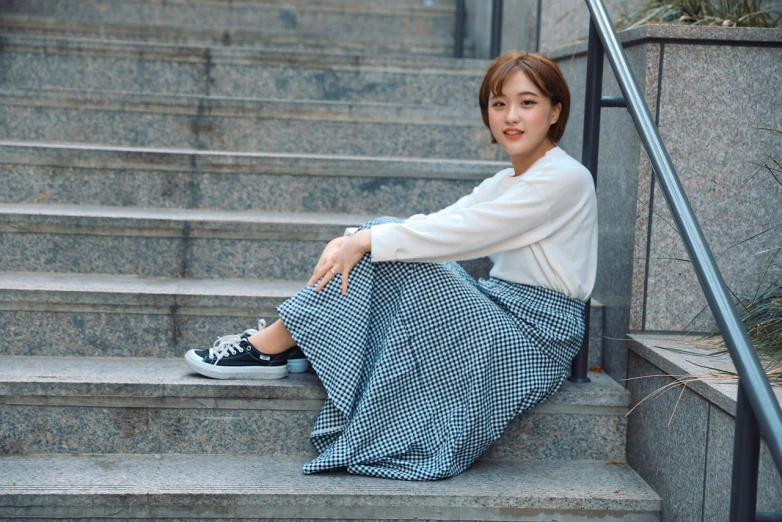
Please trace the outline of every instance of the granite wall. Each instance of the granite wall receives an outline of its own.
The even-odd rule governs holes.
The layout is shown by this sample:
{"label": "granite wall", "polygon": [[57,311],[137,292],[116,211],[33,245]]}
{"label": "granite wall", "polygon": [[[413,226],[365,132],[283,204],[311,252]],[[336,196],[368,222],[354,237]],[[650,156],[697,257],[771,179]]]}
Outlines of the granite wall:
{"label": "granite wall", "polygon": [[[620,33],[626,54],[687,194],[728,286],[739,295],[751,295],[771,278],[764,268],[774,253],[762,251],[782,244],[782,226],[742,244],[743,240],[782,222],[779,212],[782,187],[766,174],[752,177],[769,155],[782,159],[782,137],[763,128],[782,129],[782,100],[779,96],[782,74],[782,30],[648,26]],[[709,331],[716,327],[681,241],[628,113],[623,109],[603,109],[598,172],[598,193],[600,229],[598,277],[594,295],[605,307],[604,369],[617,380],[627,375],[627,350],[621,340],[627,331]],[[581,157],[586,59],[586,44],[576,44],[548,53],[557,60],[571,87],[573,105],[568,129],[560,145],[577,159]],[[606,60],[603,95],[620,95]]]}
{"label": "granite wall", "polygon": [[[522,50],[533,51],[537,49],[537,36],[538,26],[537,22],[538,4],[544,0],[504,0],[503,5],[503,20],[501,40],[501,51],[518,49]],[[485,59],[490,57],[492,10],[493,2],[485,0],[466,0],[465,7],[467,12],[466,23],[466,29],[467,37],[474,47],[475,57]]]}
{"label": "granite wall", "polygon": [[[501,51],[517,49],[529,51],[541,51],[545,53],[561,46],[587,40],[589,13],[584,0],[504,0],[501,45]],[[475,50],[475,58],[488,58],[490,54],[490,45],[492,6],[493,2],[486,0],[466,0],[467,19],[466,28],[467,35]],[[633,9],[644,0],[605,0],[610,14],[614,18]]]}
{"label": "granite wall", "polygon": [[[716,361],[672,352],[670,348],[698,352],[698,348],[672,340],[670,336],[639,334],[626,342],[629,354],[628,385],[633,409],[628,417],[627,462],[663,499],[662,522],[728,522],[729,516],[737,386],[735,382],[715,381],[694,382],[685,387],[678,386],[645,400],[651,394],[675,381],[670,375],[696,375],[707,373],[693,363],[732,367],[729,361]],[[759,462],[757,508],[759,512],[782,513],[782,480],[765,441],[761,439]],[[777,398],[782,401],[782,390],[777,390]]]}

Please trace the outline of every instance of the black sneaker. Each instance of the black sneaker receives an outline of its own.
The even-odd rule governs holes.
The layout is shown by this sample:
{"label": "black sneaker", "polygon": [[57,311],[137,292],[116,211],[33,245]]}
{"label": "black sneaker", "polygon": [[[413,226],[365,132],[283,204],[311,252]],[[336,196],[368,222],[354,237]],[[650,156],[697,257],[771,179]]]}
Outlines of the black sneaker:
{"label": "black sneaker", "polygon": [[261,353],[244,338],[235,343],[222,343],[219,348],[211,348],[205,357],[199,360],[193,349],[187,353],[185,359],[188,365],[197,372],[208,377],[219,379],[279,379],[287,376],[288,372],[287,358],[288,352],[271,355]]}
{"label": "black sneaker", "polygon": [[287,362],[288,364],[288,369],[290,373],[303,373],[308,371],[309,367],[309,363],[301,349],[296,345],[287,352],[288,356]]}
{"label": "black sneaker", "polygon": [[[214,342],[212,349],[215,350],[221,349],[223,345],[237,343],[242,339],[246,339],[265,328],[266,324],[265,319],[258,319],[258,329],[247,329],[241,334],[233,334],[220,337]],[[208,355],[209,355],[210,349],[192,349],[187,352],[185,358],[197,357],[198,359],[202,359]]]}

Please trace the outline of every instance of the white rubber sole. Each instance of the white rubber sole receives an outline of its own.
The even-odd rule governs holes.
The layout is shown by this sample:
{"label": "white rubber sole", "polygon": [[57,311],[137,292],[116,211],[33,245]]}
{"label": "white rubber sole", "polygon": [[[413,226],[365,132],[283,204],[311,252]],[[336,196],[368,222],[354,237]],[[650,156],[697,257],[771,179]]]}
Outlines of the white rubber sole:
{"label": "white rubber sole", "polygon": [[288,374],[288,365],[268,367],[259,366],[243,367],[225,367],[217,366],[205,363],[196,355],[194,350],[189,350],[185,356],[185,360],[188,366],[199,374],[216,379],[263,379],[267,380],[285,378]]}

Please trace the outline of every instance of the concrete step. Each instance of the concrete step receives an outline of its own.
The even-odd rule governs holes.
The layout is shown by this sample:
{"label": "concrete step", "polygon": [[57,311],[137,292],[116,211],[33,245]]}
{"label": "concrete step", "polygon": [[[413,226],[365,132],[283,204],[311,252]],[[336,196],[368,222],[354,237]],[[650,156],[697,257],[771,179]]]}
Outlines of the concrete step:
{"label": "concrete step", "polygon": [[[326,394],[314,373],[294,374],[277,381],[219,381],[194,374],[181,359],[61,357],[47,356],[1,356],[0,366],[0,455],[79,453],[300,455],[314,457],[316,453],[308,438]],[[483,458],[625,461],[626,414],[630,398],[629,393],[605,374],[590,372],[591,383],[577,384],[566,381],[554,396],[510,422],[502,436],[484,453]]]}
{"label": "concrete step", "polygon": [[[238,332],[256,324],[261,317],[269,324],[278,318],[276,306],[305,287],[307,281],[220,280],[152,278],[95,274],[65,274],[10,272],[0,272],[0,329],[4,334],[4,343],[0,345],[0,355],[30,355],[30,346],[44,345],[50,355],[145,357],[179,357],[190,348],[209,347],[217,336]],[[591,310],[589,349],[589,366],[599,371],[604,318],[604,307],[593,299]]]}
{"label": "concrete step", "polygon": [[193,148],[201,150],[282,152],[289,153],[367,155],[371,156],[501,160],[506,154],[496,145],[492,145],[477,108],[471,111],[399,105],[299,100],[288,101],[183,95],[169,95],[60,89],[0,88],[0,139],[57,142],[95,143],[138,147]]}
{"label": "concrete step", "polygon": [[15,271],[122,274],[159,277],[290,279],[307,280],[327,241],[343,234],[346,226],[356,226],[369,220],[370,216],[327,214],[304,214],[243,211],[192,210],[23,204],[0,204],[0,244],[2,248],[2,263],[5,269]]}
{"label": "concrete step", "polygon": [[[342,214],[279,213],[260,211],[229,211],[25,204],[0,204],[0,262],[6,271],[123,274],[156,277],[217,278],[245,278],[279,280],[307,280],[328,241],[343,235],[346,227],[360,225],[377,216]],[[465,265],[474,277],[488,275],[489,259],[465,261]]]}
{"label": "concrete step", "polygon": [[167,208],[206,208],[228,210],[248,210],[256,208],[276,212],[313,212],[394,215],[405,218],[416,213],[429,213],[445,207],[471,191],[480,181],[509,166],[506,162],[446,160],[275,153],[208,152],[191,149],[162,149],[28,142],[0,142],[0,202],[41,203]]}
{"label": "concrete step", "polygon": [[47,354],[54,356],[180,357],[190,348],[209,347],[217,336],[238,332],[257,324],[259,317],[269,322],[277,319],[276,306],[305,286],[306,281],[212,280],[149,278],[92,274],[57,274],[2,272],[0,276],[0,328],[4,333],[4,342],[0,347],[3,355],[30,355],[30,345],[47,346]]}
{"label": "concrete step", "polygon": [[[258,318],[264,318],[269,323],[277,318],[276,306],[306,286],[306,281],[213,280],[151,278],[97,274],[66,274],[11,272],[0,272],[0,323],[7,342],[0,346],[1,355],[22,355],[30,353],[27,347],[43,341],[47,346],[47,350],[54,355],[177,357],[189,348],[205,346],[204,332],[210,337],[243,330],[255,324]],[[598,368],[600,364],[604,307],[593,299],[591,308],[589,366]]]}
{"label": "concrete step", "polygon": [[444,106],[477,107],[477,92],[487,61],[420,56],[374,56],[348,55],[309,51],[291,51],[167,44],[52,37],[21,36],[5,33],[0,35],[0,66],[3,71],[0,86],[69,88],[88,90],[107,90],[288,99],[397,103]]}
{"label": "concrete step", "polygon": [[65,28],[82,23],[91,23],[108,31],[115,27],[146,27],[159,32],[169,31],[173,28],[225,31],[240,30],[257,34],[286,34],[290,37],[308,38],[315,37],[345,41],[373,43],[436,43],[453,45],[456,12],[454,1],[449,6],[403,5],[389,4],[382,6],[367,2],[344,2],[340,5],[269,2],[174,2],[159,0],[134,1],[112,0],[25,0],[0,3],[0,12],[6,24],[15,22],[58,21]]}
{"label": "concrete step", "polygon": [[228,280],[152,278],[119,275],[0,272],[0,330],[4,335],[0,355],[30,355],[30,346],[44,346],[50,355],[146,357],[180,357],[187,349],[209,347],[217,336],[239,332],[256,324],[260,317],[272,322],[278,317],[276,307],[305,286],[307,281],[272,281],[232,279]]}
{"label": "concrete step", "polygon": [[[333,53],[376,54],[419,54],[437,56],[453,56],[455,11],[403,11],[397,9],[380,11],[370,4],[347,10],[330,8],[314,18],[311,8],[249,3],[239,7],[237,3],[201,5],[206,8],[196,13],[182,13],[183,8],[193,12],[194,5],[159,3],[152,9],[150,3],[105,1],[89,2],[45,2],[15,2],[12,8],[0,1],[0,32],[44,36],[61,36],[193,45],[209,45],[297,50],[328,50]],[[473,44],[466,39],[463,45],[465,58],[473,55]],[[321,23],[312,23],[318,18],[325,18]],[[85,8],[88,3],[96,4],[90,9]],[[216,17],[215,22],[207,19],[211,16]]]}
{"label": "concrete step", "polygon": [[530,461],[510,462],[480,461],[454,479],[430,482],[405,482],[336,473],[303,475],[300,468],[306,459],[274,456],[112,455],[62,456],[3,457],[5,479],[0,485],[0,517],[6,520],[41,518],[64,520],[105,520],[120,515],[133,520],[159,520],[188,522],[199,520],[453,520],[567,522],[600,520],[604,522],[659,522],[662,499],[628,466],[595,461]]}

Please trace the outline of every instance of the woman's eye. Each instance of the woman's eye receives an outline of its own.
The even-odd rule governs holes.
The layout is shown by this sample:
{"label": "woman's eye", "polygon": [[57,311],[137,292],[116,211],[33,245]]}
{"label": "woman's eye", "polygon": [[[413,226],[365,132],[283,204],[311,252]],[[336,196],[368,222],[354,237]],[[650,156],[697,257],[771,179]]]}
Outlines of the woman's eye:
{"label": "woman's eye", "polygon": [[523,102],[522,100],[522,105],[527,106],[535,105],[534,104],[535,102],[531,100],[524,100]]}
{"label": "woman's eye", "polygon": [[493,102],[492,106],[495,107],[503,106],[504,105],[503,102],[497,101],[495,102]]}

